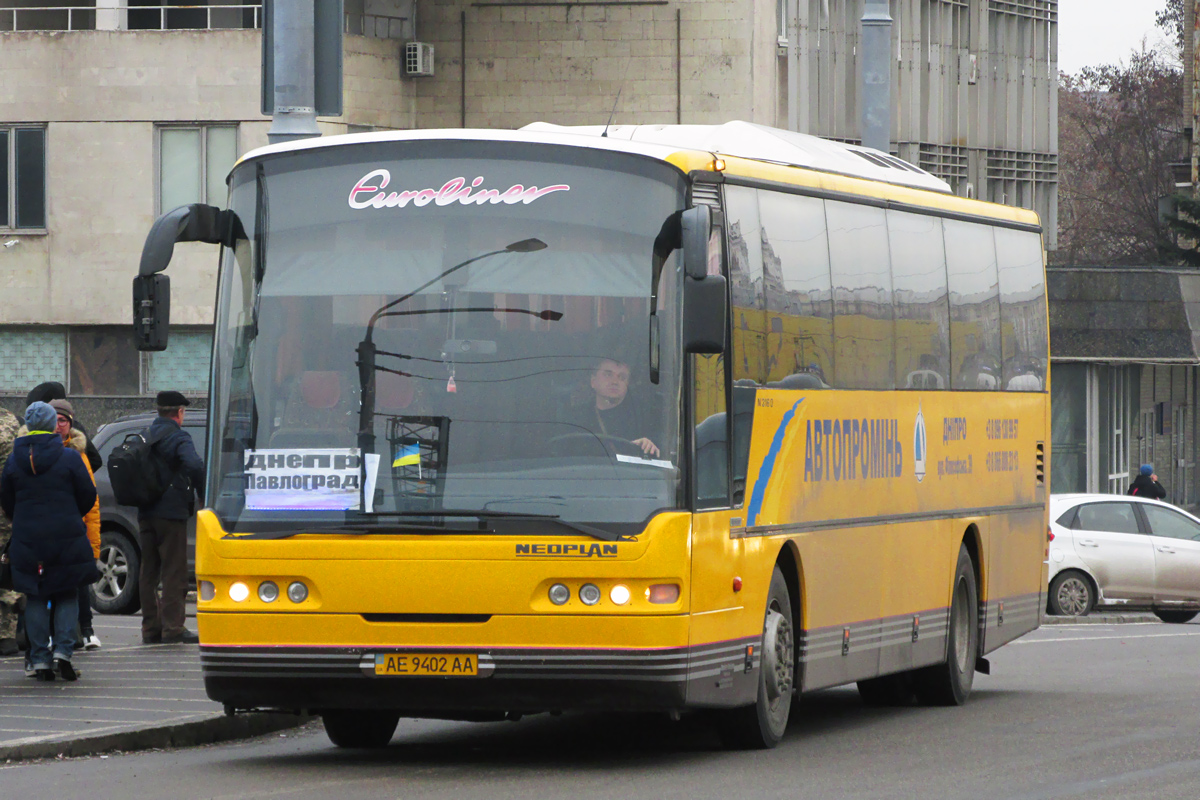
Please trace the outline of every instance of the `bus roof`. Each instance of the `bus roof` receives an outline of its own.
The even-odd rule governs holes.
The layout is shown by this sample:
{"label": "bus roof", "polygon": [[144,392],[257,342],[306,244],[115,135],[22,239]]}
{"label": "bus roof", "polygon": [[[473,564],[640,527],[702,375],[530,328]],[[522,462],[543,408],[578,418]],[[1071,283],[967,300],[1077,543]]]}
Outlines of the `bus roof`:
{"label": "bus roof", "polygon": [[246,153],[240,161],[283,152],[370,142],[430,140],[434,139],[529,142],[537,144],[555,144],[634,153],[665,160],[682,149],[769,163],[798,167],[950,194],[950,185],[931,174],[888,154],[871,149],[741,121],[733,121],[718,125],[621,125],[603,126],[561,126],[542,122],[532,123],[519,130],[439,129],[376,132],[304,139],[271,145]]}
{"label": "bus roof", "polygon": [[523,127],[523,131],[572,134],[596,138],[616,139],[652,145],[665,145],[672,148],[703,151],[750,160],[804,168],[950,194],[953,190],[945,181],[892,155],[876,150],[742,121],[732,121],[718,125],[656,125],[562,126],[539,122]]}

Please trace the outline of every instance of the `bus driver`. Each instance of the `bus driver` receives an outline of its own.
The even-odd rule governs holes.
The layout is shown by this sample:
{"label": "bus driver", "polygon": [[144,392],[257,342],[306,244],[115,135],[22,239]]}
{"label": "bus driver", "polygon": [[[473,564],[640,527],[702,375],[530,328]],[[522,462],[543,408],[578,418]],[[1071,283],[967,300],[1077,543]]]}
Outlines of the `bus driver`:
{"label": "bus driver", "polygon": [[649,426],[645,422],[639,408],[633,402],[626,403],[630,377],[630,368],[626,363],[610,358],[601,358],[591,373],[590,386],[594,394],[594,401],[585,403],[573,409],[571,422],[595,433],[627,440],[641,449],[646,456],[656,457],[660,455],[659,448],[645,435]]}

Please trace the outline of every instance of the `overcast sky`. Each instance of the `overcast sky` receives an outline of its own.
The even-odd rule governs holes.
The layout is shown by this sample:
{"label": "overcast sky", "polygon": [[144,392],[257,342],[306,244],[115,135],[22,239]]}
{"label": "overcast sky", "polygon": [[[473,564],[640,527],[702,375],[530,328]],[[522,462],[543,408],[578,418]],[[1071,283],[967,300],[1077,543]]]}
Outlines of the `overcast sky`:
{"label": "overcast sky", "polygon": [[1139,48],[1143,37],[1152,45],[1165,38],[1160,29],[1155,26],[1154,13],[1165,6],[1165,0],[1059,0],[1058,8],[1059,60],[1058,64],[1060,72],[1075,73],[1083,67],[1128,60],[1129,51]]}

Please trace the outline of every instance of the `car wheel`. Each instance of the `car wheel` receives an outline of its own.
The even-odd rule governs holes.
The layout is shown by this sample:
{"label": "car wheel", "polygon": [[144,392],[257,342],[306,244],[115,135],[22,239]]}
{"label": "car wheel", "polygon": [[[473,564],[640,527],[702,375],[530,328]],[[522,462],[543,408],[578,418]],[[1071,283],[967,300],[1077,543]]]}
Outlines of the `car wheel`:
{"label": "car wheel", "polygon": [[1194,611],[1160,610],[1155,609],[1153,613],[1164,623],[1179,624],[1187,623],[1198,615],[1200,612]]}
{"label": "car wheel", "polygon": [[1095,604],[1095,596],[1090,579],[1084,574],[1075,570],[1066,570],[1056,575],[1049,586],[1049,605],[1051,614],[1059,616],[1086,616]]}
{"label": "car wheel", "polygon": [[101,578],[89,588],[92,607],[100,613],[113,614],[131,614],[140,610],[139,595],[139,584],[140,556],[131,539],[123,532],[111,530],[101,532],[100,560],[102,567]]}
{"label": "car wheel", "polygon": [[961,545],[955,574],[949,618],[947,662],[915,670],[912,676],[914,693],[922,705],[954,706],[965,703],[971,691],[978,653],[979,619],[978,597],[974,567],[966,547]]}
{"label": "car wheel", "polygon": [[786,731],[795,687],[795,639],[789,591],[782,571],[776,566],[770,583],[764,622],[757,696],[757,701],[754,705],[722,711],[718,717],[718,733],[725,746],[732,749],[766,749],[776,747]]}
{"label": "car wheel", "polygon": [[327,710],[322,713],[323,722],[328,737],[334,745],[344,748],[384,748],[390,741],[395,731],[399,718],[399,712],[362,710]]}

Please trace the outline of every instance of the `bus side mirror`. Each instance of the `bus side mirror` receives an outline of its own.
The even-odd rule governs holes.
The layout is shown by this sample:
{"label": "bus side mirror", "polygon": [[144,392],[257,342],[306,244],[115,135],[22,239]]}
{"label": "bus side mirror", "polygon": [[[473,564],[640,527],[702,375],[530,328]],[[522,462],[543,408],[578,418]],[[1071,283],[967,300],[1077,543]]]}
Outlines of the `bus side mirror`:
{"label": "bus side mirror", "polygon": [[711,209],[707,206],[697,206],[684,210],[681,217],[681,240],[684,264],[683,295],[683,344],[685,353],[718,354],[724,353],[727,309],[726,300],[726,280],[720,273],[720,243],[712,223]]}
{"label": "bus side mirror", "polygon": [[139,351],[162,351],[167,348],[168,342],[170,303],[170,280],[168,276],[161,274],[140,275],[133,280],[133,318],[135,343]]}

